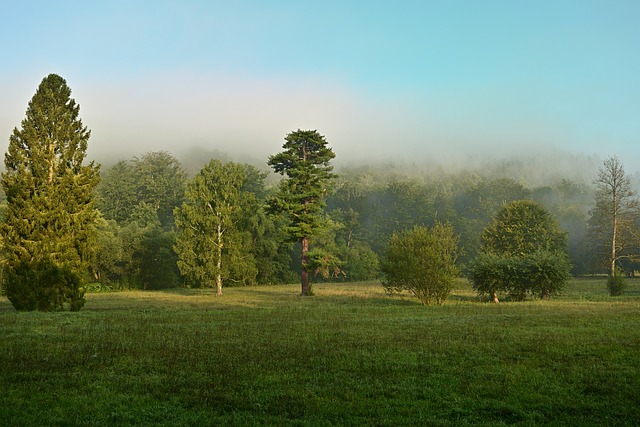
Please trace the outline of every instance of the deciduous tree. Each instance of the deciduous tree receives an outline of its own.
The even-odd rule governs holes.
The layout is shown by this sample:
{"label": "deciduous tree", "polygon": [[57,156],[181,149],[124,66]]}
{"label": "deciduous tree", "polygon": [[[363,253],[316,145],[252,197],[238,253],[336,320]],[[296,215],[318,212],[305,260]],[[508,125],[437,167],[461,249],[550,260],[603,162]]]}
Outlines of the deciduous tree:
{"label": "deciduous tree", "polygon": [[458,238],[454,235],[452,226],[437,223],[431,230],[425,226],[419,226],[407,231],[393,234],[389,242],[382,268],[384,276],[383,285],[388,292],[407,290],[414,294],[423,304],[430,304],[432,301],[439,305],[443,304],[451,291],[453,282],[458,272],[455,264],[458,252]]}
{"label": "deciduous tree", "polygon": [[567,254],[566,233],[561,231],[556,221],[547,210],[536,202],[529,200],[512,201],[500,209],[490,225],[486,227],[482,235],[482,244],[480,253],[470,272],[470,276],[474,289],[481,294],[489,294],[493,302],[498,302],[498,291],[507,291],[514,299],[521,300],[529,293],[545,298],[559,291],[565,284],[569,277],[571,267]]}
{"label": "deciduous tree", "polygon": [[595,206],[591,212],[589,223],[590,232],[595,241],[600,243],[600,247],[605,249],[603,258],[607,259],[607,268],[611,277],[615,276],[621,260],[633,256],[639,256],[636,252],[638,245],[638,235],[635,224],[640,217],[640,208],[636,193],[632,187],[630,177],[625,173],[622,163],[614,156],[605,160],[594,182],[596,187]]}
{"label": "deciduous tree", "polygon": [[518,200],[505,205],[498,212],[490,225],[484,229],[481,241],[481,248],[484,252],[491,253],[501,256],[524,256],[538,250],[554,252],[566,252],[566,233],[561,231],[556,221],[546,209],[536,202],[529,200]]}
{"label": "deciduous tree", "polygon": [[130,220],[135,209],[139,202],[138,198],[134,173],[134,168],[131,162],[125,160],[121,160],[101,173],[101,180],[96,189],[96,205],[106,220],[113,220],[121,225]]}
{"label": "deciduous tree", "polygon": [[190,284],[203,287],[216,287],[218,296],[222,294],[223,281],[236,279],[240,276],[248,275],[255,278],[257,271],[247,247],[250,236],[245,230],[240,229],[238,225],[251,208],[257,211],[257,202],[252,192],[242,190],[247,180],[246,170],[242,165],[231,162],[225,163],[213,159],[188,185],[183,204],[175,210],[176,223],[179,232],[175,247],[178,257],[178,265],[182,274]]}
{"label": "deciduous tree", "polygon": [[154,209],[162,226],[169,229],[173,226],[173,211],[175,207],[180,206],[184,194],[187,176],[179,161],[169,153],[164,151],[146,153],[142,157],[134,159],[134,176],[138,201],[145,204]]}

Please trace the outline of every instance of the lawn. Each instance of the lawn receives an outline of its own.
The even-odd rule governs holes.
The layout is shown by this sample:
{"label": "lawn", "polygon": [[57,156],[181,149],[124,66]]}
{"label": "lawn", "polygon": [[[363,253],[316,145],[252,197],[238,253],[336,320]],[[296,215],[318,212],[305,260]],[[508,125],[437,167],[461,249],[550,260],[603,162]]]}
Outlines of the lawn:
{"label": "lawn", "polygon": [[602,280],[573,280],[564,294],[549,301],[502,302],[496,306],[479,300],[463,280],[443,307],[424,306],[408,295],[390,297],[375,283],[314,285],[315,297],[299,297],[299,286],[227,288],[221,298],[209,290],[146,291],[88,294],[86,306],[78,313],[18,313],[5,298],[0,298],[0,425],[380,425],[640,425],[640,282],[633,281],[622,297],[609,298]]}

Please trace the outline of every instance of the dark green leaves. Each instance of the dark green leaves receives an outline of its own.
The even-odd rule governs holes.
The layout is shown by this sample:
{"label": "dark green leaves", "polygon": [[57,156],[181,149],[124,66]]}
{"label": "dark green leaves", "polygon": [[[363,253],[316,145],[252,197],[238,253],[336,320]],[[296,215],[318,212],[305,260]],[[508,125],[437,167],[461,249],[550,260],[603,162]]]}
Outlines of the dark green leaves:
{"label": "dark green leaves", "polygon": [[325,138],[316,131],[306,131],[298,130],[287,135],[283,146],[284,151],[270,157],[268,163],[275,171],[288,177],[280,183],[276,195],[269,200],[270,211],[284,213],[289,220],[290,226],[288,230],[293,240],[312,236],[321,230],[323,221],[322,212],[325,205],[324,200],[330,188],[331,181],[336,175],[331,172],[333,168],[329,163],[336,156],[328,146]]}
{"label": "dark green leaves", "polygon": [[20,129],[14,129],[5,158],[5,171],[2,175],[2,185],[7,197],[5,220],[0,229],[3,241],[4,285],[7,295],[17,309],[26,310],[81,309],[84,299],[83,282],[87,274],[88,263],[95,249],[95,226],[96,212],[93,206],[93,191],[98,181],[98,165],[83,165],[90,133],[78,117],[80,108],[70,96],[71,92],[63,78],[52,73],[42,81],[30,103]]}
{"label": "dark green leaves", "polygon": [[475,290],[482,295],[488,295],[497,303],[497,293],[506,291],[514,300],[523,300],[529,293],[544,299],[560,291],[569,278],[571,267],[567,253],[566,234],[561,232],[555,220],[545,208],[535,202],[527,200],[519,200],[505,205],[497,214],[491,225],[485,228],[482,237],[482,249],[470,271],[470,279]]}
{"label": "dark green leaves", "polygon": [[414,294],[424,305],[433,302],[439,305],[443,304],[451,291],[454,279],[458,273],[455,264],[458,252],[458,238],[454,235],[452,227],[448,225],[436,224],[432,229],[422,226],[399,233],[394,233],[389,242],[384,263],[382,268],[385,279],[383,285],[388,292],[407,290]]}

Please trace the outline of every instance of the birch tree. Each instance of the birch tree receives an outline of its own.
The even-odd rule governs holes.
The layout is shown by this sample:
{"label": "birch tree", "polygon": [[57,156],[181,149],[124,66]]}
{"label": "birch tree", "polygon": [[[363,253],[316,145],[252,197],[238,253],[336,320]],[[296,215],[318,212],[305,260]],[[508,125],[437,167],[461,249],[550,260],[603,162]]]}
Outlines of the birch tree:
{"label": "birch tree", "polygon": [[595,198],[595,206],[591,212],[589,223],[590,232],[595,242],[601,242],[597,247],[600,251],[596,256],[601,259],[606,259],[607,268],[610,276],[614,277],[622,259],[637,257],[638,235],[634,225],[640,216],[640,207],[636,193],[632,186],[630,178],[625,172],[622,164],[617,157],[613,156],[604,161],[593,183],[596,187]]}
{"label": "birch tree", "polygon": [[178,234],[174,249],[178,256],[178,267],[189,285],[201,287],[215,287],[218,295],[222,295],[223,282],[234,279],[232,271],[255,276],[257,272],[250,252],[246,246],[250,239],[245,231],[237,226],[245,213],[252,209],[257,209],[257,203],[252,193],[243,190],[247,176],[243,165],[213,160],[202,169],[187,186],[184,203],[174,211]]}

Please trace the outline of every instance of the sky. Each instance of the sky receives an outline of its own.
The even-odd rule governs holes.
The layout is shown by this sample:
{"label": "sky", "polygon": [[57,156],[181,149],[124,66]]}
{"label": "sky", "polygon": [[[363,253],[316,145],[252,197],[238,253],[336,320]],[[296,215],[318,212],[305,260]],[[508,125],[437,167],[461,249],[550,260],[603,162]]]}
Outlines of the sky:
{"label": "sky", "polygon": [[286,134],[297,129],[318,129],[336,153],[336,162],[422,161],[461,162],[482,157],[493,158],[554,152],[598,157],[618,156],[629,171],[640,171],[640,0],[501,0],[379,1],[371,0],[275,1],[159,1],[0,1],[0,150],[5,152],[10,133],[23,120],[28,103],[43,77],[53,72],[64,77],[80,107],[80,117],[91,130],[88,157],[128,158],[151,151],[167,150],[173,153],[193,147],[261,161],[281,150]]}

